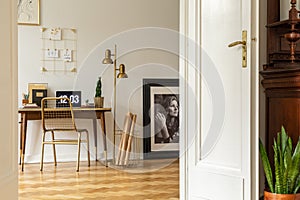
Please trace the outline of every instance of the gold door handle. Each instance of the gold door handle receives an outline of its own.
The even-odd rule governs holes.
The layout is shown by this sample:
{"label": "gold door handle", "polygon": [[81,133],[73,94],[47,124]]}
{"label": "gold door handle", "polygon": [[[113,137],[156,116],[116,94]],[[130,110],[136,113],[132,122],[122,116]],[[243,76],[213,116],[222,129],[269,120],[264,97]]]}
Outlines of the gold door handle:
{"label": "gold door handle", "polygon": [[246,42],[244,41],[236,41],[234,42],[229,44],[228,47],[233,47],[237,45],[246,45]]}
{"label": "gold door handle", "polygon": [[244,30],[242,32],[242,41],[236,41],[229,44],[228,47],[233,47],[237,45],[242,45],[242,67],[245,68],[247,67],[247,32],[248,31]]}

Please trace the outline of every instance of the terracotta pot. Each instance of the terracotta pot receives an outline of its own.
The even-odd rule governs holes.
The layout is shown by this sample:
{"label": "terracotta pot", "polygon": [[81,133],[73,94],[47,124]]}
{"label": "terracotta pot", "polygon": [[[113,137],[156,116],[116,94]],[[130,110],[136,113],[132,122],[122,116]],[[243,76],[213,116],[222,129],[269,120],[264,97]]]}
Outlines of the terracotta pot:
{"label": "terracotta pot", "polygon": [[22,99],[22,104],[23,106],[29,103],[29,100],[27,99]]}
{"label": "terracotta pot", "polygon": [[277,194],[266,191],[264,191],[264,200],[300,200],[300,193],[294,194]]}
{"label": "terracotta pot", "polygon": [[95,107],[99,108],[103,108],[104,101],[104,97],[94,97],[94,99]]}

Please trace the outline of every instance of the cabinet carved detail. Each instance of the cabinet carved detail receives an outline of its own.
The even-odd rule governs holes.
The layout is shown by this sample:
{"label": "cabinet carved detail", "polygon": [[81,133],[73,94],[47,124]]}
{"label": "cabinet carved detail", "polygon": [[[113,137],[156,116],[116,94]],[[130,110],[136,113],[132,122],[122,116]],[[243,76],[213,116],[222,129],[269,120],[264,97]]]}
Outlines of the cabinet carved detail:
{"label": "cabinet carved detail", "polygon": [[285,62],[288,68],[295,68],[299,67],[298,61],[300,61],[299,50],[297,52],[297,43],[300,38],[300,34],[298,31],[300,25],[299,12],[295,5],[296,5],[296,0],[291,0],[291,6],[289,12],[289,19],[287,20],[280,21],[279,10],[280,0],[268,0],[268,14],[267,18],[268,24],[266,25],[267,29],[267,56],[268,54],[267,62],[273,65],[270,67],[279,68],[286,68],[281,62]]}

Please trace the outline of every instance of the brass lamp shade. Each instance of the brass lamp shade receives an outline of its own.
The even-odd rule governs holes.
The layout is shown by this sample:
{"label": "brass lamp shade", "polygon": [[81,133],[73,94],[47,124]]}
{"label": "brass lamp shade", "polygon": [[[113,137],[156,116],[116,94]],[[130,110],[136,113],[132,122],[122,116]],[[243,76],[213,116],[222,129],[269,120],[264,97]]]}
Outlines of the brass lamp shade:
{"label": "brass lamp shade", "polygon": [[118,73],[117,78],[128,78],[128,76],[125,72],[125,65],[123,64],[122,63],[119,67],[119,75]]}
{"label": "brass lamp shade", "polygon": [[102,62],[104,64],[112,64],[113,62],[113,60],[111,58],[111,52],[108,48],[105,52],[105,57]]}

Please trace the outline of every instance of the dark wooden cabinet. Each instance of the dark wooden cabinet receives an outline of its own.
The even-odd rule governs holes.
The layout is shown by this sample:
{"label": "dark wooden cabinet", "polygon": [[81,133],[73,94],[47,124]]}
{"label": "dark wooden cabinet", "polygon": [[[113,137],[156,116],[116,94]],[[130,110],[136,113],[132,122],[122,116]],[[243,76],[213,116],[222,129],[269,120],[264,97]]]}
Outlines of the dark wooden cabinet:
{"label": "dark wooden cabinet", "polygon": [[[267,64],[265,64],[263,69],[260,73],[263,78],[262,80],[262,84],[265,90],[266,104],[266,145],[268,146],[267,151],[272,155],[273,150],[272,146],[274,138],[280,130],[282,125],[284,126],[295,143],[300,135],[300,57],[300,45],[299,41],[296,43],[295,58],[293,62],[291,60],[290,42],[286,39],[285,34],[293,32],[298,33],[297,29],[300,29],[300,21],[298,14],[288,20],[279,21],[280,18],[279,13],[280,6],[279,0],[267,0],[267,26],[266,24],[267,31]],[[295,28],[292,30],[292,25]]]}
{"label": "dark wooden cabinet", "polygon": [[270,70],[262,71],[261,74],[263,77],[262,84],[265,90],[266,102],[266,143],[268,151],[272,154],[272,146],[274,138],[281,129],[282,124],[285,127],[288,133],[292,138],[294,143],[298,142],[298,138],[300,135],[300,68],[298,69]]}

